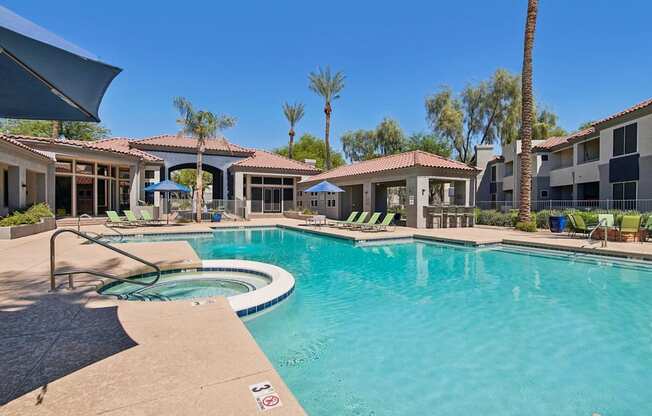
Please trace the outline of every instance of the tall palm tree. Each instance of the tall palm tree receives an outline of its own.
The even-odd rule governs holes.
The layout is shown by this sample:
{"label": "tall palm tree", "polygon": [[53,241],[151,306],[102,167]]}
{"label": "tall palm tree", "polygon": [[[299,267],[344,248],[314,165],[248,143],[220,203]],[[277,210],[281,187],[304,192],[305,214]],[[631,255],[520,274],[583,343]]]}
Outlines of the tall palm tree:
{"label": "tall palm tree", "polygon": [[340,70],[334,74],[331,73],[330,66],[323,69],[320,67],[317,73],[313,72],[309,73],[309,88],[314,92],[324,98],[325,103],[324,110],[326,120],[325,125],[325,169],[328,170],[331,168],[330,145],[329,141],[330,127],[330,121],[332,110],[331,101],[340,98],[339,94],[344,87],[344,82],[345,76]]}
{"label": "tall palm tree", "polygon": [[201,222],[202,209],[203,203],[203,154],[205,150],[207,139],[214,138],[218,132],[224,129],[232,127],[236,124],[236,118],[225,115],[216,115],[209,111],[195,110],[191,103],[183,97],[176,97],[173,101],[174,105],[180,113],[181,117],[178,121],[182,128],[180,134],[194,137],[197,141],[197,163],[196,167],[197,171],[196,180],[196,221]]}
{"label": "tall palm tree", "polygon": [[295,133],[294,128],[297,123],[301,120],[304,115],[304,104],[297,102],[293,104],[288,104],[287,102],[283,104],[283,110],[284,114],[290,125],[289,136],[288,155],[291,160],[293,156],[292,150],[293,150],[294,139]]}
{"label": "tall palm tree", "polygon": [[521,154],[520,158],[521,162],[520,189],[518,220],[522,222],[529,222],[531,218],[531,149],[533,118],[532,55],[537,18],[538,4],[538,0],[528,0],[527,17],[525,27],[524,48],[522,74],[521,135]]}

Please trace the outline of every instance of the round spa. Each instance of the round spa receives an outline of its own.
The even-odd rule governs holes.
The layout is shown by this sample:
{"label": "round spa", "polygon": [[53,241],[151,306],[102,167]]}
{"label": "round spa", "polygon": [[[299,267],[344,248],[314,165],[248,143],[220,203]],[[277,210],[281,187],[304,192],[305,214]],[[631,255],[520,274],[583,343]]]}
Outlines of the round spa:
{"label": "round spa", "polygon": [[[101,287],[98,291],[101,295],[114,296],[121,300],[138,301],[185,301],[202,302],[217,296],[225,296],[239,317],[249,316],[271,308],[286,299],[294,290],[294,279],[292,275],[280,267],[264,263],[240,260],[204,260],[199,268],[167,270],[163,272],[159,281],[152,286],[145,286],[123,282],[111,282]],[[156,274],[151,273],[131,277],[130,280],[151,281]]]}

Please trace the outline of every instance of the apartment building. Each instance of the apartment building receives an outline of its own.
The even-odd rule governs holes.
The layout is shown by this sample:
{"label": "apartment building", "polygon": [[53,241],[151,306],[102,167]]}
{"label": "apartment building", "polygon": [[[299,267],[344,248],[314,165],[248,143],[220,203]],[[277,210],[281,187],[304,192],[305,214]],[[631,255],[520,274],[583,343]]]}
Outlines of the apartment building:
{"label": "apartment building", "polygon": [[[573,206],[634,209],[641,209],[638,205],[645,205],[645,200],[652,200],[652,98],[591,124],[588,128],[563,137],[552,137],[546,140],[533,142],[532,151],[532,199],[534,208]],[[520,175],[520,141],[504,147],[502,156],[494,156],[492,146],[478,146],[478,167],[481,171],[478,178],[477,200],[480,207],[491,206],[517,206]]]}

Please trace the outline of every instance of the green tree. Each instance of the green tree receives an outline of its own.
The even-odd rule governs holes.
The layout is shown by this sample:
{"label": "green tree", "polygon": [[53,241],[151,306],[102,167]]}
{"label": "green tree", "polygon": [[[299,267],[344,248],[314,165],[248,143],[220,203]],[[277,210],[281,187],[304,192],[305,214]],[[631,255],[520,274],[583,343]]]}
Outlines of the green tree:
{"label": "green tree", "polygon": [[294,128],[299,121],[303,118],[304,114],[304,104],[300,103],[288,104],[287,102],[283,104],[283,112],[290,125],[290,128],[288,133],[289,137],[288,150],[289,158],[292,158],[292,153],[294,141],[295,132]]}
{"label": "green tree", "polygon": [[[20,135],[24,135],[40,137],[52,137],[54,131],[58,130],[58,135],[63,135],[65,139],[85,140],[87,141],[105,138],[110,135],[110,130],[101,124],[88,122],[67,121],[59,122],[40,120],[28,120],[6,119],[0,123],[1,129],[4,133]],[[55,128],[60,122],[60,129]]]}
{"label": "green tree", "polygon": [[578,131],[579,130],[583,130],[593,126],[591,125],[595,122],[591,121],[587,121],[579,125]]}
{"label": "green tree", "polygon": [[530,206],[531,200],[531,151],[534,105],[533,92],[533,81],[532,56],[537,17],[538,5],[538,0],[528,0],[527,16],[525,27],[524,45],[522,75],[522,90],[521,129],[520,140],[521,138],[521,151],[520,160],[521,164],[520,187],[518,219],[521,222],[529,223],[531,218]]}
{"label": "green tree", "polygon": [[181,118],[177,121],[182,128],[181,133],[195,138],[197,142],[196,192],[196,221],[201,222],[203,199],[204,184],[203,183],[203,154],[205,150],[206,140],[214,138],[219,131],[232,127],[236,124],[236,118],[226,115],[217,115],[209,111],[195,110],[191,103],[183,97],[176,97],[173,102],[174,106],[179,111]]}
{"label": "green tree", "polygon": [[[192,192],[192,198],[194,199],[195,194],[197,187],[197,171],[194,169],[182,169],[171,173],[171,177],[173,181],[186,186],[190,188]],[[212,181],[212,175],[207,172],[202,172],[202,191],[205,191]]]}
{"label": "green tree", "polygon": [[376,146],[381,156],[394,154],[402,152],[405,147],[405,135],[398,122],[391,118],[385,117],[376,128],[375,133]]}
{"label": "green tree", "polygon": [[[498,69],[489,80],[467,85],[457,96],[450,87],[444,86],[436,93],[426,98],[425,105],[428,124],[436,135],[449,143],[458,159],[469,164],[475,159],[475,145],[499,143],[503,145],[511,143],[519,138],[521,123],[521,77],[510,73],[503,69]],[[535,140],[544,139],[564,131],[557,124],[557,117],[552,111],[544,110],[538,112],[533,136]]]}
{"label": "green tree", "polygon": [[325,146],[325,167],[328,171],[332,166],[330,152],[330,142],[329,138],[330,132],[330,123],[332,111],[332,101],[340,97],[339,93],[343,90],[345,77],[341,71],[332,74],[330,68],[326,67],[325,69],[319,68],[317,73],[311,72],[309,75],[309,89],[316,93],[324,99],[325,127],[325,134],[324,138]]}
{"label": "green tree", "polygon": [[345,132],[340,138],[344,154],[350,161],[354,162],[371,159],[378,157],[377,151],[376,130],[371,130],[357,129],[359,130]]}
{"label": "green tree", "polygon": [[[310,134],[304,134],[299,139],[294,146],[293,153],[293,160],[303,161],[306,159],[314,159],[316,162],[316,167],[323,170],[325,166],[326,151],[324,141]],[[334,168],[345,164],[344,159],[340,153],[336,152],[331,149],[330,153],[332,166]],[[288,146],[284,146],[274,150],[274,152],[283,156],[288,157],[289,153]]]}
{"label": "green tree", "polygon": [[410,135],[406,140],[404,151],[420,150],[442,156],[448,158],[451,156],[452,150],[451,146],[447,141],[443,140],[431,133],[422,133],[421,132]]}

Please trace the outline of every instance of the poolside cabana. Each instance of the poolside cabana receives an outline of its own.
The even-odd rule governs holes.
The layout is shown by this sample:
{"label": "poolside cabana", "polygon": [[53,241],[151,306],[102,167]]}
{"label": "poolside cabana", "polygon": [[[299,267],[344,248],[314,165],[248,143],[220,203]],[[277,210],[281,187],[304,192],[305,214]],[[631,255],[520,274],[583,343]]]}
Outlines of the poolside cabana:
{"label": "poolside cabana", "polygon": [[[463,163],[422,151],[413,151],[356,163],[331,170],[305,179],[299,183],[298,203],[301,208],[315,210],[332,219],[344,219],[353,211],[399,212],[405,225],[416,228],[426,228],[429,206],[450,206],[473,207],[475,199],[475,183],[477,170]],[[327,194],[325,199],[304,190],[326,179],[343,189],[344,193]]]}

